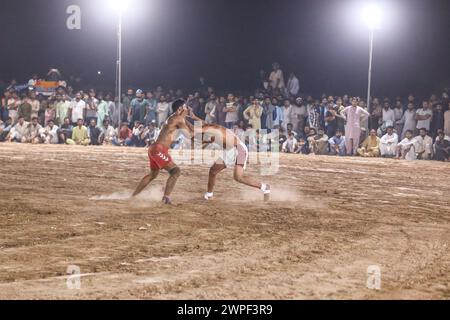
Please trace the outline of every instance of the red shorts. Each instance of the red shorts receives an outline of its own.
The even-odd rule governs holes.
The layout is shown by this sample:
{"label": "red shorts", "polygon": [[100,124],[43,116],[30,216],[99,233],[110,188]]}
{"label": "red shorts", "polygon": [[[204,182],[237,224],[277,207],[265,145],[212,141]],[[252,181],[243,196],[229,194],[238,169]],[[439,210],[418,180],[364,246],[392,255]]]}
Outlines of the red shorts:
{"label": "red shorts", "polygon": [[168,148],[160,144],[153,143],[149,148],[148,151],[148,155],[150,164],[150,168],[153,170],[157,170],[165,168],[168,164],[172,162],[172,159],[168,152]]}

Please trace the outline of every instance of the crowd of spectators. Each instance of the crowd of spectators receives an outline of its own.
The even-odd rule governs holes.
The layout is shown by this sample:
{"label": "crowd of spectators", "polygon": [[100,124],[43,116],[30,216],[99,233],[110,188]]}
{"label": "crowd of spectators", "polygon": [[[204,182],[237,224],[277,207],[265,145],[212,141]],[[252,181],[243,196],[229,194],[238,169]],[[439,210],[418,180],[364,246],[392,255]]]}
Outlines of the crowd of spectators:
{"label": "crowd of spectators", "polygon": [[[299,80],[293,72],[286,79],[278,64],[274,62],[272,71],[267,75],[262,71],[260,75],[260,87],[251,95],[221,94],[206,84],[206,80],[201,76],[197,91],[187,94],[180,90],[165,90],[160,86],[152,90],[127,89],[120,100],[111,93],[98,92],[94,89],[74,91],[70,85],[59,86],[50,96],[39,95],[33,87],[39,77],[35,74],[24,86],[13,82],[4,92],[0,102],[0,141],[5,142],[81,145],[110,145],[132,147],[146,147],[157,139],[161,126],[172,112],[171,105],[176,99],[184,98],[193,112],[209,123],[215,123],[231,129],[249,143],[249,139],[255,139],[256,145],[277,130],[281,152],[304,154],[373,157],[388,157],[410,160],[429,160],[450,161],[450,102],[448,89],[420,101],[412,94],[407,97],[384,98],[372,97],[369,111],[364,100],[350,95],[335,96],[322,94],[319,98],[301,94]],[[253,135],[245,134],[251,131]]]}

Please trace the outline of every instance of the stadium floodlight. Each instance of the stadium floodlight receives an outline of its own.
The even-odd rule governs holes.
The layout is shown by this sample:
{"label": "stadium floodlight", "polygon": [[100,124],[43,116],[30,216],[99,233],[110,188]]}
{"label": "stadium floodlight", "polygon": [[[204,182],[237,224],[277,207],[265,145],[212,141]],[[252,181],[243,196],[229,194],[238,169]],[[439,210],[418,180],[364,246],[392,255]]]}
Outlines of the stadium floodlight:
{"label": "stadium floodlight", "polygon": [[111,5],[119,14],[123,14],[126,10],[128,8],[129,2],[130,1],[124,0],[109,0],[111,1]]}
{"label": "stadium floodlight", "polygon": [[374,32],[381,27],[381,10],[379,6],[375,4],[372,4],[364,8],[363,13],[363,18],[366,24],[370,31],[370,46],[369,59],[368,82],[367,105],[368,112],[370,112],[371,104],[371,91],[372,69],[373,58],[374,42]]}
{"label": "stadium floodlight", "polygon": [[380,28],[381,24],[381,12],[380,7],[375,4],[372,4],[368,6],[363,10],[363,18],[368,28],[372,31]]}
{"label": "stadium floodlight", "polygon": [[117,11],[118,15],[117,41],[117,50],[116,73],[116,92],[118,99],[118,103],[119,123],[121,123],[121,105],[122,97],[121,93],[122,89],[121,87],[122,75],[122,18],[123,14],[129,6],[129,0],[110,0],[112,7]]}

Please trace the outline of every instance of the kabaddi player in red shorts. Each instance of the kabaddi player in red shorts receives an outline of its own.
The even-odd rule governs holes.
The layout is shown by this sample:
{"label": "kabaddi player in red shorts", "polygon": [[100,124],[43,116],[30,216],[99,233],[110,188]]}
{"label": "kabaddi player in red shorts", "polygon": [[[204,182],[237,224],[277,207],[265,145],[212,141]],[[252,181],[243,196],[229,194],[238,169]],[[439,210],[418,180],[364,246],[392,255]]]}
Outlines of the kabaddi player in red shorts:
{"label": "kabaddi player in red shorts", "polygon": [[180,99],[172,103],[173,114],[168,118],[161,131],[155,143],[150,146],[148,150],[148,154],[151,172],[142,179],[133,194],[133,197],[137,195],[152,181],[158,176],[159,172],[163,169],[169,172],[170,175],[167,181],[162,201],[166,204],[171,204],[170,195],[173,190],[181,172],[180,168],[173,162],[171,157],[169,154],[169,149],[175,137],[174,135],[178,133],[177,130],[183,129],[193,135],[193,129],[192,125],[185,122],[189,112],[184,100]]}

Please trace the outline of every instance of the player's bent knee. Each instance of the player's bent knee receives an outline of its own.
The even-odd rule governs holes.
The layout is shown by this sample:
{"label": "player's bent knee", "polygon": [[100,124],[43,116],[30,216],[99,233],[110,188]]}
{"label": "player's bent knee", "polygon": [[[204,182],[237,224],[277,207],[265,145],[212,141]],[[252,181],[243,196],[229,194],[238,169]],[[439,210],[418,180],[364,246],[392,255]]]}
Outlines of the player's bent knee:
{"label": "player's bent knee", "polygon": [[181,173],[181,169],[179,167],[175,167],[171,169],[170,168],[169,173],[170,175],[178,178],[179,177]]}

